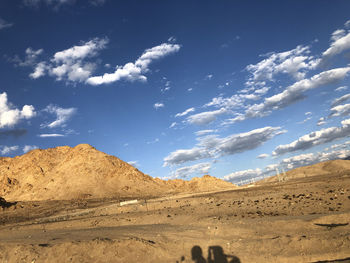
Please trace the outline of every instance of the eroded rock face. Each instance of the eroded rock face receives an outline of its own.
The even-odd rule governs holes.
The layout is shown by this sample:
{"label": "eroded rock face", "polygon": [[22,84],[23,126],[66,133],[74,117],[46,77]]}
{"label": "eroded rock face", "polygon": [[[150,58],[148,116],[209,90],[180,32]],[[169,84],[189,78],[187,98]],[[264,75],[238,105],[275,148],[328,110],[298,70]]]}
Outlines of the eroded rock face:
{"label": "eroded rock face", "polygon": [[134,167],[114,156],[109,155],[99,151],[87,144],[81,144],[74,147],[70,147],[66,146],[46,149],[35,149],[23,155],[12,158],[0,158],[0,193],[6,200],[15,201],[50,200],[64,200],[82,198],[138,197],[155,196],[173,192],[188,192],[208,190],[216,190],[230,187],[235,188],[233,184],[211,177],[206,176],[201,179],[196,179],[189,181],[177,180],[176,182],[172,182],[155,179],[143,173]]}

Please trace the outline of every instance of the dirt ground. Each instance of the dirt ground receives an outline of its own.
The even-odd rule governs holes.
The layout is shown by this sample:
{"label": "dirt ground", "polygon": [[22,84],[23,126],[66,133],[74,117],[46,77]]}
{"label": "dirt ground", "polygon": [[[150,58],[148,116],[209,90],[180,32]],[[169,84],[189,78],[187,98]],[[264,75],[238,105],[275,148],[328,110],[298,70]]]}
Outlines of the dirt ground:
{"label": "dirt ground", "polygon": [[0,210],[0,262],[172,262],[198,262],[202,263],[255,262],[350,262],[350,175],[343,175],[307,177],[284,182],[239,188],[235,190],[195,194],[185,194],[154,199],[141,198],[137,204],[120,206],[120,200],[105,199],[61,201],[19,202]]}

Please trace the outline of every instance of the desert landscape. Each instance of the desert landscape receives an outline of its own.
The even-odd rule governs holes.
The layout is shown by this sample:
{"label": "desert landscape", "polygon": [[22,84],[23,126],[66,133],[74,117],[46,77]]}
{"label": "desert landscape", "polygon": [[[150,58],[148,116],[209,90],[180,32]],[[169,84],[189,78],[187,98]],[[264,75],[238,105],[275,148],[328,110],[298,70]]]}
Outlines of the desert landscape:
{"label": "desert landscape", "polygon": [[72,148],[67,146],[43,150],[37,149],[23,155],[12,158],[5,157],[0,159],[1,190],[0,231],[0,262],[217,262],[350,262],[350,160],[329,161],[288,171],[281,180],[276,176],[265,179],[256,183],[239,187],[208,175],[188,181],[154,179],[119,159],[101,152],[89,145],[83,144]]}

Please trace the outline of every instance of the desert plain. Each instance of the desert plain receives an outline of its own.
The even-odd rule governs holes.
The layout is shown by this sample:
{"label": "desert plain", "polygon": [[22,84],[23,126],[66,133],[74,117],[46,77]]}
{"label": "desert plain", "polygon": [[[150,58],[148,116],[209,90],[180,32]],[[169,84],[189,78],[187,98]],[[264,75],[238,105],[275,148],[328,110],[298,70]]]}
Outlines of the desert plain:
{"label": "desert plain", "polygon": [[350,160],[329,161],[289,171],[283,176],[274,176],[250,185],[238,186],[207,176],[189,181],[153,179],[115,157],[106,155],[87,145],[79,145],[73,148],[61,147],[44,150],[34,150],[22,156],[0,159],[0,205],[0,262],[182,262],[219,263],[236,262],[350,262]]}

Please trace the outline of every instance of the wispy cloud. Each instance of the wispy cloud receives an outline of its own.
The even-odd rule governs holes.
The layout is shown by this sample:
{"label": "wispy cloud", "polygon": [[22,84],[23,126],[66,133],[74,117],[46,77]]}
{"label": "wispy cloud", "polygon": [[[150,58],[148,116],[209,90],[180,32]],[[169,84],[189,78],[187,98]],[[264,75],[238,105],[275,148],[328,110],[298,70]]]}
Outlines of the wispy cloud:
{"label": "wispy cloud", "polygon": [[175,171],[173,173],[171,177],[172,178],[187,178],[192,175],[203,175],[208,174],[211,168],[211,164],[210,162],[207,162],[203,163],[199,163],[191,166],[187,166],[179,168]]}
{"label": "wispy cloud", "polygon": [[63,137],[66,135],[60,134],[53,133],[49,134],[40,134],[37,136],[43,138],[58,137]]}
{"label": "wispy cloud", "polygon": [[67,122],[67,120],[68,122],[75,113],[76,115],[77,109],[75,108],[62,108],[56,105],[51,104],[47,106],[43,111],[56,115],[56,120],[50,123],[42,124],[41,127],[43,128],[47,127],[50,128],[65,127]]}
{"label": "wispy cloud", "polygon": [[4,20],[5,19],[0,18],[0,30],[14,26],[13,25],[13,23],[9,23]]}
{"label": "wispy cloud", "polygon": [[299,81],[288,87],[282,92],[272,96],[264,99],[264,102],[250,106],[246,109],[244,114],[241,114],[234,118],[229,119],[225,121],[225,124],[232,124],[238,121],[242,121],[250,118],[263,117],[271,114],[273,111],[284,108],[306,97],[305,96],[304,93],[309,90],[318,88],[322,86],[328,85],[344,79],[348,74],[350,70],[350,67],[345,67],[343,68],[339,68],[333,69],[319,73],[308,79],[304,79]]}
{"label": "wispy cloud", "polygon": [[243,133],[235,134],[222,138],[215,135],[210,135],[203,137],[198,138],[199,142],[196,146],[190,149],[180,149],[170,153],[167,157],[164,158],[164,165],[162,166],[176,165],[191,161],[213,157],[231,155],[253,149],[257,148],[265,142],[280,134],[286,131],[282,131],[280,127],[265,127],[258,129],[252,130],[248,132]]}
{"label": "wispy cloud", "polygon": [[188,123],[192,124],[201,125],[205,125],[215,121],[216,120],[218,116],[228,113],[228,110],[224,109],[226,108],[222,108],[218,110],[216,110],[203,112],[196,114],[188,116],[186,120],[187,120]]}
{"label": "wispy cloud", "polygon": [[174,116],[176,117],[181,117],[186,115],[190,113],[195,111],[195,108],[193,107],[188,109],[187,108],[184,112],[178,113]]}
{"label": "wispy cloud", "polygon": [[305,150],[313,147],[314,146],[322,144],[350,136],[350,119],[346,119],[341,122],[342,126],[338,127],[333,127],[327,128],[312,132],[301,137],[294,141],[289,144],[281,145],[277,146],[273,152],[273,155],[281,155],[287,153],[294,152],[300,150]]}

